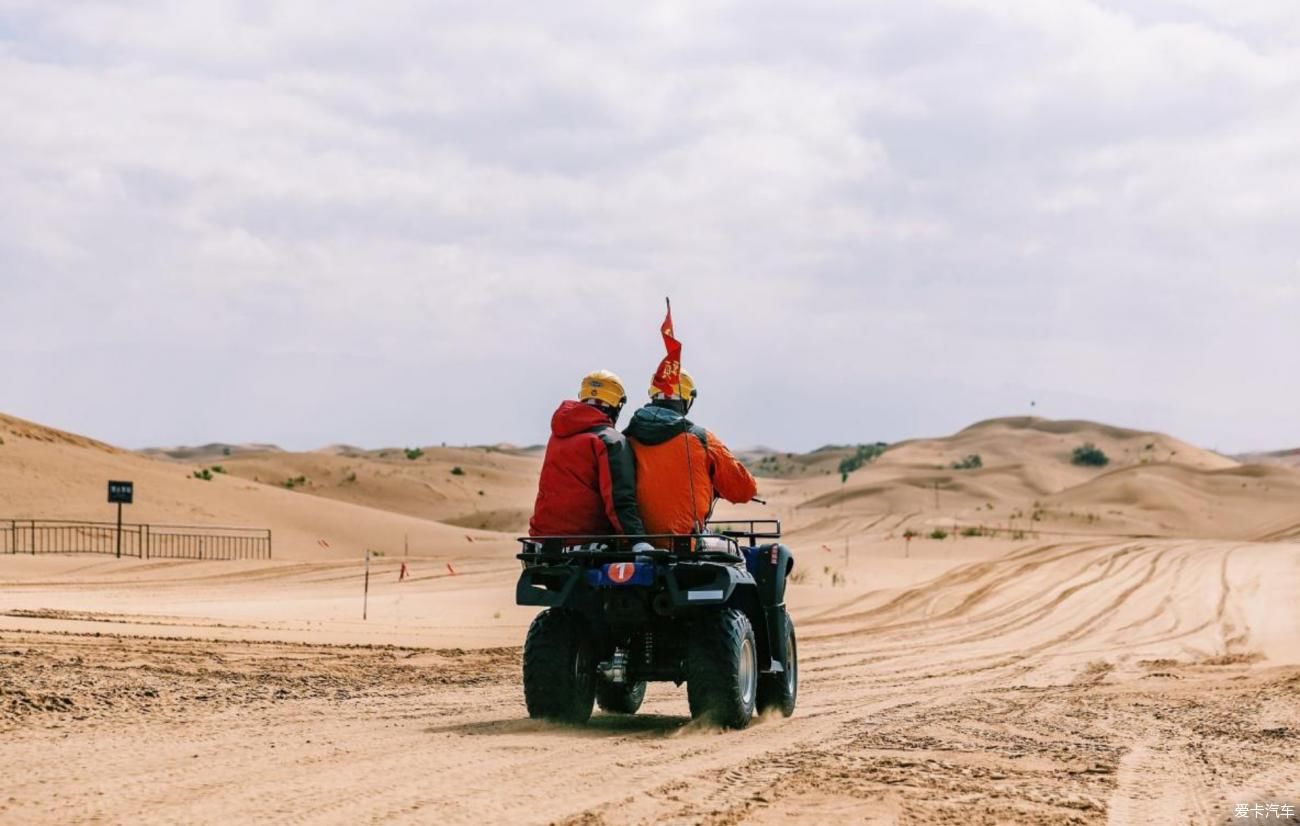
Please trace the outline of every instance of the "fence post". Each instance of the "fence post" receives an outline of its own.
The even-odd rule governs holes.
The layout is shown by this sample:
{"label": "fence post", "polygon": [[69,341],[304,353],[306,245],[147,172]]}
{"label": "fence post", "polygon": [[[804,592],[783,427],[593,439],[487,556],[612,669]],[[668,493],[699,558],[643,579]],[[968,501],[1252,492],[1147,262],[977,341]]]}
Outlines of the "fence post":
{"label": "fence post", "polygon": [[146,523],[141,526],[141,554],[143,559],[148,559],[148,553],[149,527]]}
{"label": "fence post", "polygon": [[36,556],[36,547],[35,520],[30,520],[30,533],[31,555]]}
{"label": "fence post", "polygon": [[267,549],[268,553],[267,558],[270,559],[272,558],[272,533],[271,529],[267,529]]}
{"label": "fence post", "polygon": [[16,525],[16,520],[11,519],[10,548],[12,554],[17,554],[17,541],[18,537]]}

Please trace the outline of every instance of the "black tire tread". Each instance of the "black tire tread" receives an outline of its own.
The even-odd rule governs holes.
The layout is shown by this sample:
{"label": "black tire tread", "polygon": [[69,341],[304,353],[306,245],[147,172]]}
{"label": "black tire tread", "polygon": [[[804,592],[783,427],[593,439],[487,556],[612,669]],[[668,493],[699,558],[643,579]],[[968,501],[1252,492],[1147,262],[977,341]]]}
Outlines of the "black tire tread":
{"label": "black tire tread", "polygon": [[687,653],[687,690],[692,718],[705,718],[725,728],[744,728],[750,722],[754,710],[752,705],[746,706],[739,687],[739,653],[743,639],[748,636],[754,645],[752,626],[745,614],[733,608],[707,614],[695,624]]}
{"label": "black tire tread", "polygon": [[795,710],[798,686],[798,667],[797,642],[793,623],[787,612],[784,616],[785,631],[789,636],[789,649],[794,666],[794,684],[790,685],[785,674],[764,674],[759,677],[757,693],[757,708],[760,714],[772,710],[779,710],[784,717],[790,717]]}
{"label": "black tire tread", "polygon": [[597,682],[596,691],[596,703],[604,711],[609,713],[634,715],[639,709],[643,701],[646,689],[646,682],[642,681],[631,684],[613,684],[602,680]]}
{"label": "black tire tread", "polygon": [[585,626],[580,619],[570,613],[549,608],[539,614],[531,623],[525,642],[523,656],[523,677],[525,700],[530,718],[547,719],[573,723],[583,723],[591,716],[595,691],[595,675],[584,681],[576,680],[574,674],[574,658],[580,655],[580,648],[586,647],[587,662],[591,662],[590,645]]}

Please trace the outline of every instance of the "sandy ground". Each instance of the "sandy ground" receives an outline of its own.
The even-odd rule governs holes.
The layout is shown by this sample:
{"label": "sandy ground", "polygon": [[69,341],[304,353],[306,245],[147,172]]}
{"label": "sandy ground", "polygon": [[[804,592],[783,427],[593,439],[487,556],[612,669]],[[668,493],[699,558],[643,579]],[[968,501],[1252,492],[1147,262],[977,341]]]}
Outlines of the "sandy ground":
{"label": "sandy ground", "polygon": [[[505,615],[476,647],[438,647],[444,633],[432,612],[384,622],[434,644],[337,644],[360,638],[359,625],[322,618],[335,644],[273,642],[243,628],[203,626],[199,608],[180,618],[9,609],[0,627],[0,765],[17,766],[0,798],[3,822],[324,822],[823,823],[833,818],[872,823],[1228,823],[1236,803],[1300,803],[1300,634],[1293,606],[1300,584],[1300,545],[1153,540],[1140,542],[1035,543],[974,563],[920,562],[913,587],[860,591],[804,585],[792,600],[801,632],[802,691],[795,717],[763,720],[746,732],[721,732],[689,723],[682,690],[657,683],[636,718],[598,715],[583,729],[528,721],[521,702],[518,642],[525,618]],[[88,605],[119,593],[85,572],[47,571],[46,585],[5,583],[4,601],[54,602],[80,587]],[[225,588],[193,564],[169,563],[158,578],[200,580],[170,588],[212,595]],[[330,602],[330,579],[311,585],[293,569],[262,572]],[[508,596],[508,576],[486,573],[487,593]],[[925,566],[949,568],[924,580]],[[47,584],[81,577],[81,586]]]}
{"label": "sandy ground", "polygon": [[[362,468],[365,498],[343,486],[334,463],[320,460],[317,495],[236,478],[189,482],[174,464],[11,421],[0,446],[0,491],[7,506],[72,515],[80,498],[102,497],[100,476],[130,472],[150,489],[149,518],[203,517],[273,525],[286,546],[272,562],[178,562],[75,556],[0,555],[0,823],[444,822],[449,823],[1233,823],[1238,805],[1300,809],[1300,555],[1297,474],[1286,468],[1257,469],[1148,433],[1017,422],[971,428],[946,441],[920,440],[844,482],[829,474],[762,482],[772,505],[734,515],[783,517],[800,566],[788,598],[800,633],[801,693],[794,717],[762,719],[746,731],[725,732],[689,722],[684,689],[656,683],[634,718],[597,714],[586,727],[531,722],[522,705],[519,647],[533,610],[513,606],[514,551],[509,532],[466,529],[419,516],[418,484],[440,485],[440,457],[413,471],[388,456]],[[530,458],[461,454],[450,460],[501,483],[488,504],[503,514],[525,506]],[[1089,436],[1129,462],[1098,472],[1060,466],[1062,430],[1070,441]],[[937,471],[940,460],[982,450],[987,468],[965,476]],[[363,550],[378,538],[385,555],[372,561],[367,620],[362,620]],[[998,536],[957,537],[952,527],[996,528]],[[384,511],[380,479],[400,502]]]}

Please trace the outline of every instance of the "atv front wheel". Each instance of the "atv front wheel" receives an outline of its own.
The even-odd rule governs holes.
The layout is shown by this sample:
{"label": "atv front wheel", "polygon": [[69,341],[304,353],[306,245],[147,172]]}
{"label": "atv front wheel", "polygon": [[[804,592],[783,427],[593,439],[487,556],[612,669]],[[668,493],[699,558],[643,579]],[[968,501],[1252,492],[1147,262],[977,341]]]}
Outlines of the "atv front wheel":
{"label": "atv front wheel", "polygon": [[688,700],[692,717],[705,718],[725,728],[745,728],[752,718],[756,703],[758,668],[755,639],[751,624],[746,615],[739,610],[728,608],[718,612],[707,615],[694,626],[687,653],[687,676]]}
{"label": "atv front wheel", "polygon": [[596,686],[595,667],[591,644],[585,624],[575,614],[548,608],[538,615],[531,624],[525,642],[523,656],[523,676],[525,700],[530,717],[573,723],[586,723],[592,712]]}
{"label": "atv front wheel", "polygon": [[645,695],[647,683],[643,681],[630,684],[618,684],[602,681],[597,684],[596,691],[596,702],[602,710],[609,713],[626,714],[635,714],[641,706]]}
{"label": "atv front wheel", "polygon": [[783,616],[783,631],[786,635],[787,662],[783,663],[784,671],[780,673],[762,675],[759,680],[757,705],[759,713],[778,708],[784,717],[792,716],[795,708],[798,686],[798,664],[796,636],[793,623],[788,614]]}

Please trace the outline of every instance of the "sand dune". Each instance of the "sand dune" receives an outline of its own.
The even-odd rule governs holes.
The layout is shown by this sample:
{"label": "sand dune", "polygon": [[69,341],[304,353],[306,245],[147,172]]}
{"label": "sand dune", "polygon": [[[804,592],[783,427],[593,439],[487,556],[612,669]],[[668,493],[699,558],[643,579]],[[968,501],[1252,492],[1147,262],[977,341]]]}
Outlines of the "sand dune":
{"label": "sand dune", "polygon": [[512,449],[427,447],[415,459],[408,459],[404,449],[364,451],[255,454],[226,460],[221,465],[230,475],[282,487],[291,483],[293,492],[346,502],[468,528],[516,533],[525,532],[536,489],[541,457],[520,454]]}
{"label": "sand dune", "polygon": [[369,548],[391,555],[409,550],[416,555],[427,555],[451,545],[501,549],[510,546],[508,535],[456,526],[360,502],[337,501],[219,473],[207,481],[193,477],[195,467],[143,456],[90,440],[7,418],[0,425],[0,493],[0,519],[23,518],[114,520],[115,508],[106,503],[106,480],[127,479],[135,481],[135,503],[126,509],[126,521],[156,524],[213,525],[272,529],[276,557],[287,559],[358,558]]}
{"label": "sand dune", "polygon": [[1251,465],[1206,471],[1169,464],[1123,468],[1044,499],[1046,509],[1065,508],[1121,517],[1107,521],[1113,525],[1122,524],[1128,532],[1238,539],[1276,538],[1276,533],[1300,523],[1300,473],[1278,467]]}

